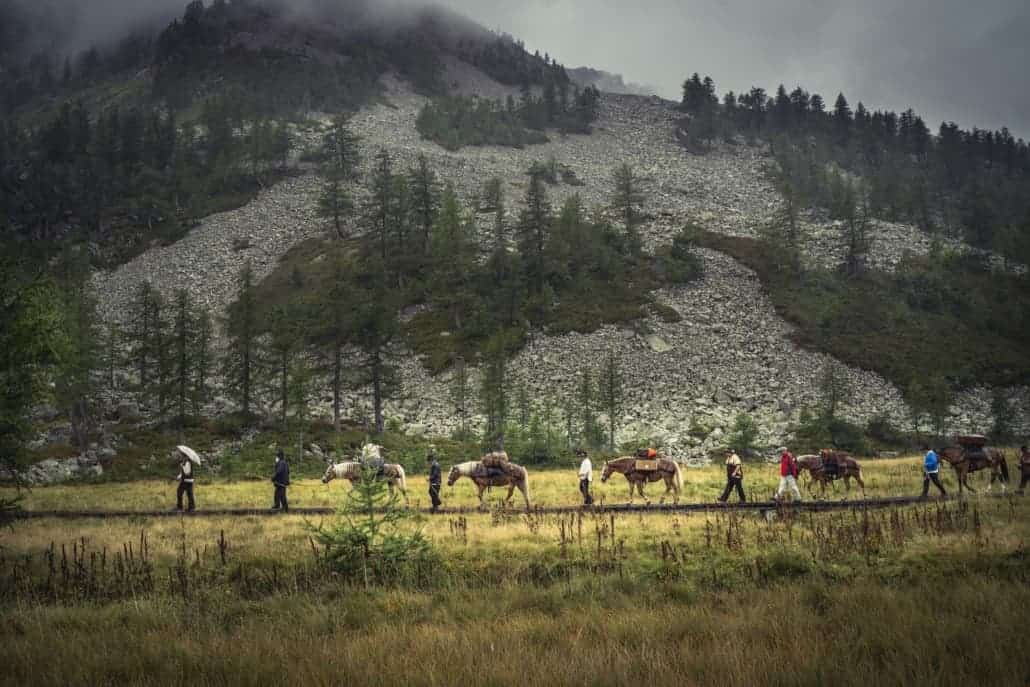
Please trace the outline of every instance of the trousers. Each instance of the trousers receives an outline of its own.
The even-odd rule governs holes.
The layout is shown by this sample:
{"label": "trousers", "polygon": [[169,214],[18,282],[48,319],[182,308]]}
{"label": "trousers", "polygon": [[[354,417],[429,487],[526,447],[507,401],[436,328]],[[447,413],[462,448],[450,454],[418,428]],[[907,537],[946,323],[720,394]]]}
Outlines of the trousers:
{"label": "trousers", "polygon": [[194,485],[193,482],[180,481],[177,490],[177,509],[181,511],[183,508],[183,499],[184,493],[187,497],[188,505],[188,511],[195,511],[195,506],[194,493],[193,489]]}
{"label": "trousers", "polygon": [[580,479],[579,490],[583,496],[585,505],[590,505],[594,502],[590,491],[590,480],[586,479]]}
{"label": "trousers", "polygon": [[442,502],[439,495],[440,494],[441,484],[429,484],[429,494],[432,504],[433,510],[438,509]]}
{"label": "trousers", "polygon": [[274,503],[273,508],[282,510],[284,512],[288,511],[287,491],[287,487],[282,485],[275,485],[274,490]]}
{"label": "trousers", "polygon": [[777,499],[781,498],[785,490],[790,489],[795,500],[801,500],[801,496],[795,477],[791,475],[781,476],[778,488],[775,495]]}
{"label": "trousers", "polygon": [[924,472],[923,487],[921,497],[927,497],[929,492],[929,488],[931,481],[937,488],[942,496],[946,496],[946,491],[941,483],[937,472],[929,473]]}
{"label": "trousers", "polygon": [[742,485],[743,477],[732,477],[727,479],[727,483],[723,492],[719,499],[722,503],[727,501],[733,489],[735,488],[740,502],[746,502],[745,494]]}

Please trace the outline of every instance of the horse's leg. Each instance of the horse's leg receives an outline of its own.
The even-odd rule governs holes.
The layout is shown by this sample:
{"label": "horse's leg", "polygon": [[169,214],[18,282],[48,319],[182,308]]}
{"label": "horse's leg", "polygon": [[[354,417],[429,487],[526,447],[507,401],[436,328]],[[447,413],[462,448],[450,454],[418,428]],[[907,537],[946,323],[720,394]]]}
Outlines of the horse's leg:
{"label": "horse's leg", "polygon": [[635,483],[627,478],[629,486],[629,504],[632,505],[633,501],[634,494],[634,490],[636,486]]}
{"label": "horse's leg", "polygon": [[515,487],[515,482],[511,481],[508,486],[509,486],[508,492],[505,499],[505,504],[510,505],[513,494]]}
{"label": "horse's leg", "polygon": [[520,483],[519,482],[518,487],[524,498],[527,512],[530,510],[530,502],[529,502],[527,486],[525,481],[524,481]]}
{"label": "horse's leg", "polygon": [[486,505],[484,501],[483,495],[486,488],[485,484],[477,484],[478,492],[478,497],[480,506],[480,509],[485,509]]}

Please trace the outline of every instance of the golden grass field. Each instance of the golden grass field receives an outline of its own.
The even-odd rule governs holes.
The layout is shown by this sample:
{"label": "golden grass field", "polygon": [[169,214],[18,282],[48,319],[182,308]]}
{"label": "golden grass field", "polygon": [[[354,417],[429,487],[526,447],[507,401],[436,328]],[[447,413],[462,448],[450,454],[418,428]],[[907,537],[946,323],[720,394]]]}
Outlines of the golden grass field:
{"label": "golden grass field", "polygon": [[[477,685],[708,685],[1029,684],[1030,658],[1022,640],[1030,621],[1030,499],[971,497],[964,502],[928,503],[889,511],[804,514],[790,519],[729,512],[540,515],[506,511],[430,516],[415,513],[405,528],[422,528],[440,557],[422,585],[362,585],[343,582],[316,562],[309,527],[335,519],[292,516],[133,518],[20,521],[1,535],[0,581],[19,592],[4,592],[0,625],[0,683],[6,684]],[[75,570],[46,573],[46,551],[120,552],[131,542],[137,555],[144,535],[154,583],[145,591],[92,589]],[[172,505],[174,484],[146,482],[33,489],[23,505],[28,508],[158,508]],[[914,494],[921,488],[918,457],[866,464],[870,496]],[[269,484],[201,481],[197,487],[198,507],[269,505]],[[575,472],[552,470],[531,475],[534,500],[543,506],[577,503]],[[685,471],[685,501],[713,500],[723,485],[719,466]],[[290,491],[294,505],[334,505],[350,485],[301,482]],[[750,493],[766,495],[776,486],[776,466],[746,466]],[[443,493],[446,505],[474,505],[473,487],[465,480]],[[626,485],[618,476],[611,485],[594,484],[606,501],[624,501]],[[426,503],[424,476],[411,478],[412,499]]]}
{"label": "golden grass field", "polygon": [[[22,506],[27,509],[45,510],[64,509],[152,510],[174,507],[176,483],[169,480],[64,485],[35,488],[23,494]],[[902,458],[863,461],[863,471],[867,496],[874,497],[919,495],[922,484],[921,459],[917,455]],[[271,506],[272,491],[270,482],[207,480],[201,468],[195,488],[198,508],[261,507]],[[530,470],[530,497],[535,506],[567,506],[581,503],[576,470]],[[714,502],[725,485],[724,467],[714,465],[702,468],[683,468],[683,491],[681,502]],[[349,484],[338,481],[325,485],[316,479],[295,480],[289,491],[290,504],[295,507],[335,507]],[[750,464],[745,466],[745,487],[749,500],[769,500],[779,481],[778,464]],[[596,502],[605,503],[627,503],[628,487],[624,477],[615,474],[608,483],[601,483],[601,465],[595,465],[593,488]],[[444,486],[441,494],[446,507],[473,507],[477,505],[474,485],[463,478],[452,487]],[[429,506],[425,473],[407,476],[411,505],[424,508]],[[835,489],[827,489],[827,499],[861,498],[862,493],[855,483],[849,496],[842,483],[838,483]],[[644,493],[656,503],[665,491],[664,482],[647,485]],[[958,489],[951,471],[941,471],[942,480],[949,491]],[[970,482],[976,489],[987,488],[987,475],[981,473],[971,477]],[[801,477],[803,498],[821,498],[817,484],[812,492],[804,488],[806,477]],[[507,489],[493,488],[488,496],[492,503],[503,499]],[[513,497],[517,506],[522,501],[517,490]],[[12,495],[12,490],[0,489],[0,495]]]}

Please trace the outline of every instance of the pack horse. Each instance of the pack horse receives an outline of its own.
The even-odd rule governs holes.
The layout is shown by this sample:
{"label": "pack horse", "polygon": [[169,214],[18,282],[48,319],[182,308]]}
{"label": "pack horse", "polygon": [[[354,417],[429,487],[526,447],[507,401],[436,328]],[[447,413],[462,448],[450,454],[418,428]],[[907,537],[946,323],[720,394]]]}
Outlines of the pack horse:
{"label": "pack horse", "polygon": [[368,470],[376,470],[375,479],[385,481],[392,497],[395,489],[400,492],[406,504],[408,503],[406,476],[403,466],[399,464],[384,463],[381,458],[381,448],[373,444],[366,444],[362,449],[362,459],[358,461],[347,461],[328,465],[322,479],[322,484],[327,484],[334,479],[344,479],[350,481],[352,485],[361,480]]}
{"label": "pack horse", "polygon": [[508,462],[507,455],[501,452],[484,455],[480,461],[470,461],[454,465],[451,469],[447,481],[448,487],[453,486],[460,478],[467,478],[477,486],[477,494],[481,509],[486,507],[483,495],[487,488],[497,486],[507,486],[508,490],[505,500],[506,505],[510,503],[515,489],[518,488],[523,495],[527,512],[530,508],[528,484],[528,471],[522,466]]}
{"label": "pack horse", "polygon": [[611,460],[606,462],[602,473],[601,482],[607,482],[611,475],[618,473],[624,475],[630,487],[629,501],[632,505],[635,489],[644,500],[649,503],[643,488],[646,483],[664,480],[666,489],[660,500],[661,504],[672,491],[673,503],[678,503],[679,497],[682,490],[682,477],[679,464],[672,460],[652,454],[646,458],[626,456]]}

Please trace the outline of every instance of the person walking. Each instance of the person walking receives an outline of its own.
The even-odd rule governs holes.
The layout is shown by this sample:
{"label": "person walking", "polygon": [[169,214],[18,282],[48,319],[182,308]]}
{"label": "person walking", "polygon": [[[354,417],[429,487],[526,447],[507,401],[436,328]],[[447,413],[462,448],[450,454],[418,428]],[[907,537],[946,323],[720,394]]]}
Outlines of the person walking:
{"label": "person walking", "polygon": [[579,488],[584,500],[584,505],[592,505],[593,499],[590,490],[592,479],[592,464],[586,451],[582,449],[576,449],[575,455],[582,458],[578,472],[579,482]]}
{"label": "person walking", "polygon": [[1030,481],[1030,451],[1026,445],[1020,447],[1020,458],[1019,465],[1021,473],[1021,479],[1018,493],[1023,494],[1026,486]]}
{"label": "person walking", "polygon": [[281,448],[276,451],[274,473],[272,477],[272,482],[274,486],[274,504],[271,510],[283,512],[288,512],[287,489],[290,483],[289,465],[285,457],[283,450]]}
{"label": "person walking", "polygon": [[920,498],[924,499],[928,497],[930,483],[933,482],[940,492],[941,496],[947,496],[946,490],[941,483],[939,478],[940,464],[939,458],[934,450],[927,445],[923,445],[923,450],[926,451],[924,462],[924,476],[922,493]]}
{"label": "person walking", "polygon": [[739,502],[744,503],[746,500],[742,484],[743,476],[742,461],[735,451],[731,449],[726,452],[728,457],[725,462],[727,477],[727,482],[724,490],[722,494],[718,499],[719,502],[726,503],[734,487],[738,493]]}
{"label": "person walking", "polygon": [[442,482],[442,473],[441,468],[434,450],[430,449],[426,456],[429,463],[429,494],[432,504],[431,508],[432,512],[436,512],[441,504],[440,493]]}
{"label": "person walking", "polygon": [[785,490],[789,488],[792,493],[794,500],[798,501],[802,500],[800,492],[797,485],[798,467],[796,457],[785,447],[781,447],[779,451],[781,455],[780,464],[780,481],[775,496],[776,501],[781,500]]}
{"label": "person walking", "polygon": [[195,512],[194,485],[193,463],[183,450],[179,450],[179,473],[175,479],[178,481],[177,494],[176,496],[177,502],[176,510],[183,511],[183,496],[186,495],[188,504],[187,512]]}

